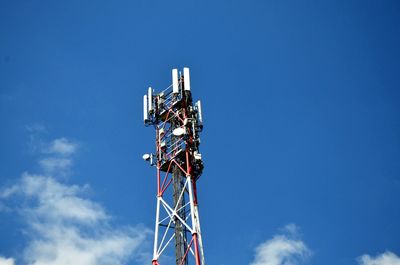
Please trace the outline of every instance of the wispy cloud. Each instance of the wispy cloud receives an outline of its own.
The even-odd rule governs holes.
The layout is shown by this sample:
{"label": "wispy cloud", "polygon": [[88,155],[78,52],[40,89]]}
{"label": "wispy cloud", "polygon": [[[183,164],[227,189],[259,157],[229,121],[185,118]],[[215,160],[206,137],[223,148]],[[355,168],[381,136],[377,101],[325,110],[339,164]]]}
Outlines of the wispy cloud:
{"label": "wispy cloud", "polygon": [[33,133],[42,133],[47,131],[45,126],[43,124],[35,123],[33,124],[29,124],[25,126],[25,128],[28,132],[32,134]]}
{"label": "wispy cloud", "polygon": [[400,257],[393,253],[389,251],[387,251],[374,257],[372,257],[369,255],[365,254],[358,258],[358,261],[359,265],[400,265]]}
{"label": "wispy cloud", "polygon": [[254,260],[250,265],[295,265],[300,264],[303,262],[311,255],[311,251],[306,245],[299,237],[299,230],[297,226],[293,224],[289,224],[282,230],[282,234],[277,234],[271,239],[261,244],[256,248],[256,252]]}
{"label": "wispy cloud", "polygon": [[74,154],[76,152],[78,148],[78,144],[68,139],[63,137],[63,138],[56,139],[51,142],[48,146],[43,149],[43,152],[46,153],[66,156]]}
{"label": "wispy cloud", "polygon": [[[77,150],[77,145],[65,138],[59,138],[46,145],[45,153],[49,156],[39,161],[45,174],[39,174],[23,173],[21,177],[14,185],[4,188],[0,192],[0,196],[21,218],[24,222],[23,230],[27,240],[26,246],[18,259],[29,265],[120,265],[125,264],[129,261],[142,261],[143,257],[149,255],[146,249],[149,235],[153,232],[142,226],[124,226],[113,224],[113,219],[102,205],[88,198],[87,195],[90,185],[79,186],[62,183],[59,179],[47,173],[51,171],[57,171],[56,176],[64,174],[72,165],[72,156]],[[1,258],[0,265],[14,265],[14,260]]]}
{"label": "wispy cloud", "polygon": [[[68,173],[73,164],[72,159],[68,158],[48,157],[44,158],[39,161],[39,164],[45,172],[46,174],[55,175],[64,175]],[[62,173],[64,174],[59,174]]]}
{"label": "wispy cloud", "polygon": [[77,151],[79,147],[78,143],[69,139],[63,137],[54,140],[48,143],[42,142],[35,145],[40,154],[45,156],[39,160],[39,164],[44,171],[44,173],[48,175],[63,176],[69,175],[71,173],[70,170],[73,165],[73,161],[72,157]]}
{"label": "wispy cloud", "polygon": [[64,221],[73,221],[81,223],[93,223],[107,218],[105,210],[98,204],[82,197],[84,191],[89,188],[87,185],[83,187],[72,185],[68,186],[61,183],[51,177],[47,177],[39,175],[33,175],[25,172],[18,183],[2,192],[2,197],[9,197],[12,195],[19,195],[23,199],[36,202],[30,206],[32,207],[24,208],[25,212],[35,216],[46,222],[53,221],[60,223]]}
{"label": "wispy cloud", "polygon": [[38,162],[40,167],[42,168],[45,174],[56,176],[66,176],[71,174],[70,170],[73,165],[73,161],[72,156],[80,149],[80,144],[76,141],[63,137],[58,138],[51,141],[44,140],[48,132],[46,127],[41,124],[32,124],[26,126],[26,129],[29,134],[29,142],[28,144],[30,153],[40,157]]}
{"label": "wispy cloud", "polygon": [[5,258],[0,256],[0,265],[12,265],[16,264],[14,263],[14,259],[10,258]]}

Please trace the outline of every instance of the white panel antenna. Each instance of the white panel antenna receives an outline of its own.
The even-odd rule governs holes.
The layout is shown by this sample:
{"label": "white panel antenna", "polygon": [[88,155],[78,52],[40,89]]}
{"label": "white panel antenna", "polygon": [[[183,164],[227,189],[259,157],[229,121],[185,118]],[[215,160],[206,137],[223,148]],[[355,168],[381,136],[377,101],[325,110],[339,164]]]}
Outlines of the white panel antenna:
{"label": "white panel antenna", "polygon": [[190,77],[189,68],[185,67],[184,70],[184,89],[185,91],[189,91],[191,90],[190,83]]}
{"label": "white panel antenna", "polygon": [[148,109],[147,102],[148,104],[147,99],[147,95],[144,95],[143,100],[143,116],[145,124],[148,119]]}
{"label": "white panel antenna", "polygon": [[152,93],[153,91],[151,87],[149,87],[148,90],[148,111],[151,113],[153,109],[152,98]]}
{"label": "white panel antenna", "polygon": [[178,74],[178,70],[177,69],[173,69],[172,72],[173,88],[173,92],[174,94],[178,94],[179,92]]}
{"label": "white panel antenna", "polygon": [[203,123],[202,115],[201,102],[199,99],[196,103],[196,105],[198,112],[198,118],[200,123]]}

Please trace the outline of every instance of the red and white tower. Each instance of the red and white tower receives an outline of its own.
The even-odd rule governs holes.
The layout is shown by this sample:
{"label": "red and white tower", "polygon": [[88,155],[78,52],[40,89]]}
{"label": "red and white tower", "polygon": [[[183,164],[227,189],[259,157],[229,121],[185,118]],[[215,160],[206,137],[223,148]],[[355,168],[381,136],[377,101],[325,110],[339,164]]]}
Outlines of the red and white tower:
{"label": "red and white tower", "polygon": [[144,95],[144,124],[148,126],[153,125],[156,131],[156,154],[146,154],[142,157],[157,168],[157,198],[154,245],[152,265],[171,264],[171,258],[175,257],[175,264],[180,265],[205,265],[199,214],[196,183],[202,173],[203,163],[199,149],[200,141],[199,134],[202,130],[202,114],[200,100],[193,104],[190,82],[189,68],[183,68],[183,74],[176,69],[172,69],[172,84],[164,90],[157,93],[149,86],[148,95]]}

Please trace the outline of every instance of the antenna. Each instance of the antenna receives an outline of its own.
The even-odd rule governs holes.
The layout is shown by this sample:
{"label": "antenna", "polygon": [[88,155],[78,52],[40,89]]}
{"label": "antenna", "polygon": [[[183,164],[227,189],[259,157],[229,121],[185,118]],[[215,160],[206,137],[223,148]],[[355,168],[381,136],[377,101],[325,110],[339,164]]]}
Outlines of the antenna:
{"label": "antenna", "polygon": [[148,120],[148,109],[147,102],[148,104],[147,95],[144,95],[143,100],[143,105],[144,123],[146,124]]}
{"label": "antenna", "polygon": [[203,122],[202,115],[201,102],[202,101],[198,100],[195,105],[196,105],[196,108],[198,112],[198,120],[201,125]]}
{"label": "antenna", "polygon": [[184,70],[184,90],[186,91],[190,91],[190,77],[189,68],[185,67]]}
{"label": "antenna", "polygon": [[149,114],[151,114],[153,109],[153,100],[152,95],[153,91],[151,87],[149,87],[148,90],[148,108]]}
{"label": "antenna", "polygon": [[148,154],[143,155],[144,161],[150,161],[150,165],[155,165],[157,169],[157,201],[152,265],[160,265],[163,261],[163,256],[175,255],[176,265],[205,265],[198,206],[197,189],[196,183],[203,171],[204,166],[199,148],[200,142],[199,133],[202,129],[202,114],[200,101],[192,102],[189,68],[185,67],[181,76],[176,68],[172,70],[172,86],[157,94],[149,87],[148,94],[144,96],[144,120],[146,126],[154,125],[156,132],[156,155]]}
{"label": "antenna", "polygon": [[179,87],[178,75],[178,71],[177,69],[173,69],[172,72],[172,76],[173,84],[172,82],[173,88],[173,92],[174,94],[178,94],[179,93],[179,89],[178,85]]}

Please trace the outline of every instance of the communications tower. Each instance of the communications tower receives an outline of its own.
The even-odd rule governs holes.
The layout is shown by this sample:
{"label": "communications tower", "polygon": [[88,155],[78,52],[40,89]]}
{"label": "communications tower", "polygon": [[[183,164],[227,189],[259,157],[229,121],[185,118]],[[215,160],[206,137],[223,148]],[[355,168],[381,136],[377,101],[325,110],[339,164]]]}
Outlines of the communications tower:
{"label": "communications tower", "polygon": [[149,161],[151,165],[157,167],[157,199],[153,256],[152,265],[171,264],[170,259],[174,256],[176,265],[205,265],[198,205],[196,183],[202,173],[203,163],[199,150],[200,140],[199,134],[203,127],[202,120],[201,101],[193,103],[190,82],[189,68],[183,68],[183,74],[176,69],[172,69],[172,84],[164,90],[157,93],[150,87],[143,99],[144,107],[144,122],[145,126],[153,125],[156,131],[156,153],[143,155],[144,160]]}

